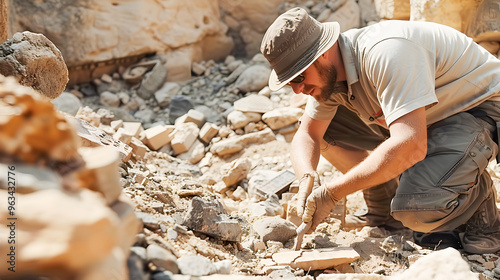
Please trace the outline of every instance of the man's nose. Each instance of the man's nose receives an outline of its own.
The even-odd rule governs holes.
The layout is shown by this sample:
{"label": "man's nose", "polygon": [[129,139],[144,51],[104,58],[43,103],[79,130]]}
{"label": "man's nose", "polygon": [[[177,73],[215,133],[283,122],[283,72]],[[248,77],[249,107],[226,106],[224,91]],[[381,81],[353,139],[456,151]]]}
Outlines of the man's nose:
{"label": "man's nose", "polygon": [[295,93],[295,94],[299,94],[303,92],[304,87],[303,83],[290,83],[290,84],[292,88]]}

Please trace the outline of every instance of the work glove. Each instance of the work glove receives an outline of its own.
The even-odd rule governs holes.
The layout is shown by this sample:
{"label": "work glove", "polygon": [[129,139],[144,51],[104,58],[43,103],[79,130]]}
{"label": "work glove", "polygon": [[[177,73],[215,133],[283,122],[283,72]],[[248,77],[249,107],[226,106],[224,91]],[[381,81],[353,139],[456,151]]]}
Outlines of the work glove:
{"label": "work glove", "polygon": [[314,171],[315,172],[305,173],[304,175],[299,181],[299,190],[297,194],[297,215],[301,218],[302,218],[304,211],[307,197],[311,194],[312,190],[319,187],[320,185],[320,179],[318,173]]}
{"label": "work glove", "polygon": [[313,222],[312,223],[311,227],[307,233],[312,233],[321,222],[329,215],[331,211],[335,206],[338,201],[328,190],[325,185],[318,188],[312,191],[312,193],[308,196],[304,213],[302,216],[302,221],[305,223]]}

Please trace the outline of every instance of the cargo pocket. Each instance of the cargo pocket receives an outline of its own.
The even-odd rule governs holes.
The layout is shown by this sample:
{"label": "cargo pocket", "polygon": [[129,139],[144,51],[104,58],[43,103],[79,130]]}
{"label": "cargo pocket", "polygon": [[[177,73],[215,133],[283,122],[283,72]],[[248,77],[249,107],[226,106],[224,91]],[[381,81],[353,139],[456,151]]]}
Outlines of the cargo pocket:
{"label": "cargo pocket", "polygon": [[488,135],[486,131],[479,132],[464,152],[463,156],[441,179],[437,184],[437,185],[448,189],[457,193],[464,193],[471,187],[477,184],[478,177],[484,172],[490,159],[492,159],[493,153],[492,149],[493,145],[496,145]]}
{"label": "cargo pocket", "polygon": [[414,221],[418,220],[420,224],[432,224],[438,222],[452,213],[459,203],[458,200],[458,194],[444,189],[435,189],[433,193],[419,194],[396,194],[392,201],[391,205],[392,215],[397,219],[401,221]]}

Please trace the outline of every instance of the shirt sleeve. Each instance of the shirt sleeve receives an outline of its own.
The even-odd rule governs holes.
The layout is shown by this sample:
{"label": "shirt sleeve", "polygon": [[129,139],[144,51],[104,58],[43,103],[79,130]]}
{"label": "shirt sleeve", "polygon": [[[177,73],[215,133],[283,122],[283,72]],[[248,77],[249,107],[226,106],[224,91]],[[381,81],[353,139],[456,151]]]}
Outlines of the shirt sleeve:
{"label": "shirt sleeve", "polygon": [[429,51],[418,45],[410,41],[403,38],[390,38],[382,41],[371,48],[368,53],[364,62],[367,76],[369,78],[377,92],[377,98],[380,104],[388,126],[394,121],[404,115],[417,109],[422,107],[435,105],[438,101],[435,91],[435,61],[433,52]]}
{"label": "shirt sleeve", "polygon": [[335,115],[338,107],[338,103],[333,100],[329,100],[320,102],[313,97],[308,95],[308,98],[305,109],[305,113],[310,117],[317,120],[332,120]]}

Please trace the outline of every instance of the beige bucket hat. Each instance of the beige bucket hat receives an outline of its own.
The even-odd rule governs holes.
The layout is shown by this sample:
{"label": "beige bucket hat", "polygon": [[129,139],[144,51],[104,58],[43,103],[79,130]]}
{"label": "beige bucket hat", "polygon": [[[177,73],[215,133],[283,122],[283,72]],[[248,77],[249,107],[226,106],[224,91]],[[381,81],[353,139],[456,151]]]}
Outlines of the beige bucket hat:
{"label": "beige bucket hat", "polygon": [[340,33],[340,25],[336,22],[320,23],[309,15],[304,9],[298,7],[289,10],[278,17],[266,32],[263,38],[260,49],[273,68],[269,80],[269,88],[274,91],[279,89],[300,74],[311,65],[314,61],[335,44]]}

